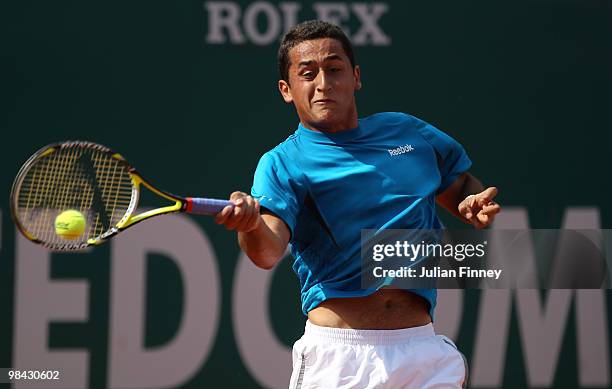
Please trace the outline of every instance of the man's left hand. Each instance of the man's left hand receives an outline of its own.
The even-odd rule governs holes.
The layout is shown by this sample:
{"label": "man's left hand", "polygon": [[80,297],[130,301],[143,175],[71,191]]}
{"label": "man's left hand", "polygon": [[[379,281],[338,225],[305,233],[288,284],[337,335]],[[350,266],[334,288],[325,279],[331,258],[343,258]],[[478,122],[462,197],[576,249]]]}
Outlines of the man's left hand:
{"label": "man's left hand", "polygon": [[480,229],[489,226],[493,221],[496,215],[501,209],[500,205],[493,201],[498,192],[497,188],[493,187],[489,187],[480,193],[469,195],[458,205],[458,211],[467,223],[474,225],[474,227]]}

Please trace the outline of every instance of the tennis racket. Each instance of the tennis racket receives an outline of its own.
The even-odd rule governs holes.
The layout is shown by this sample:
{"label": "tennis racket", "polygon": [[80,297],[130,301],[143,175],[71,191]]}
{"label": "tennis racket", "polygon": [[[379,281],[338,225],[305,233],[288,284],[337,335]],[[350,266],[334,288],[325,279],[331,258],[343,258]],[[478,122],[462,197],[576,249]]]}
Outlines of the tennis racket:
{"label": "tennis racket", "polygon": [[[165,214],[181,212],[204,215],[216,214],[226,206],[231,205],[231,201],[204,198],[180,197],[152,186],[119,154],[102,145],[81,141],[68,141],[45,146],[30,157],[20,170],[13,184],[11,195],[11,211],[13,219],[19,230],[27,239],[53,250],[67,251],[83,249],[88,246],[99,245],[120,232],[146,219]],[[56,217],[67,210],[79,211],[81,234],[68,237],[56,233]],[[142,186],[172,203],[168,205],[135,215]]]}

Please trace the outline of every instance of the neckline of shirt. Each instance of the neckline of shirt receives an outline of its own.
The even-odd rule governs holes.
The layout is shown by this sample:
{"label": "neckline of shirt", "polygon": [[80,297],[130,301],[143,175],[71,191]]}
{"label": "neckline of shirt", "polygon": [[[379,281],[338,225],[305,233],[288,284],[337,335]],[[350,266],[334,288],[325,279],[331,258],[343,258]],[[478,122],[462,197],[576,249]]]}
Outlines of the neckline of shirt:
{"label": "neckline of shirt", "polygon": [[315,131],[307,128],[300,122],[297,129],[296,133],[315,140],[322,141],[348,141],[354,139],[362,134],[363,130],[361,121],[362,121],[361,117],[358,121],[358,126],[354,128],[349,129],[336,132],[325,132]]}

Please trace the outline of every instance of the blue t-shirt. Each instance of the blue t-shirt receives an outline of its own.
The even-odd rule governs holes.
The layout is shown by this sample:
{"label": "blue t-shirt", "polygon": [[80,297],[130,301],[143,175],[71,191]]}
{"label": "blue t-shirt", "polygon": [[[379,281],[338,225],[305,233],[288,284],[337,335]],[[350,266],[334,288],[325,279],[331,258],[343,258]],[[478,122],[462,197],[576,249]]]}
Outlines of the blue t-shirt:
{"label": "blue t-shirt", "polygon": [[[443,228],[436,214],[435,196],[443,191],[472,165],[462,146],[451,137],[421,120],[403,113],[380,113],[359,120],[359,127],[335,133],[316,132],[299,125],[297,130],[283,142],[262,156],[254,176],[252,195],[259,200],[261,205],[282,219],[291,231],[290,248],[294,258],[293,269],[300,280],[302,309],[305,314],[326,299],[365,296],[373,293],[377,289],[361,289],[361,229],[432,229]],[[436,300],[436,289],[411,289],[429,302],[432,319]]]}

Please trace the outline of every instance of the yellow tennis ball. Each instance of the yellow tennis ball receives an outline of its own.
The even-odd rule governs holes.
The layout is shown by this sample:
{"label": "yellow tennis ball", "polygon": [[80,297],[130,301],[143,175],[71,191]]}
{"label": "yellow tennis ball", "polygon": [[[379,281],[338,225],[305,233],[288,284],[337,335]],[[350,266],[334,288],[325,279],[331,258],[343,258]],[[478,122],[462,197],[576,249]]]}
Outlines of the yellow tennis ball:
{"label": "yellow tennis ball", "polygon": [[66,210],[56,217],[54,225],[56,234],[65,239],[74,240],[83,234],[85,230],[86,222],[85,216],[80,212],[76,210]]}

